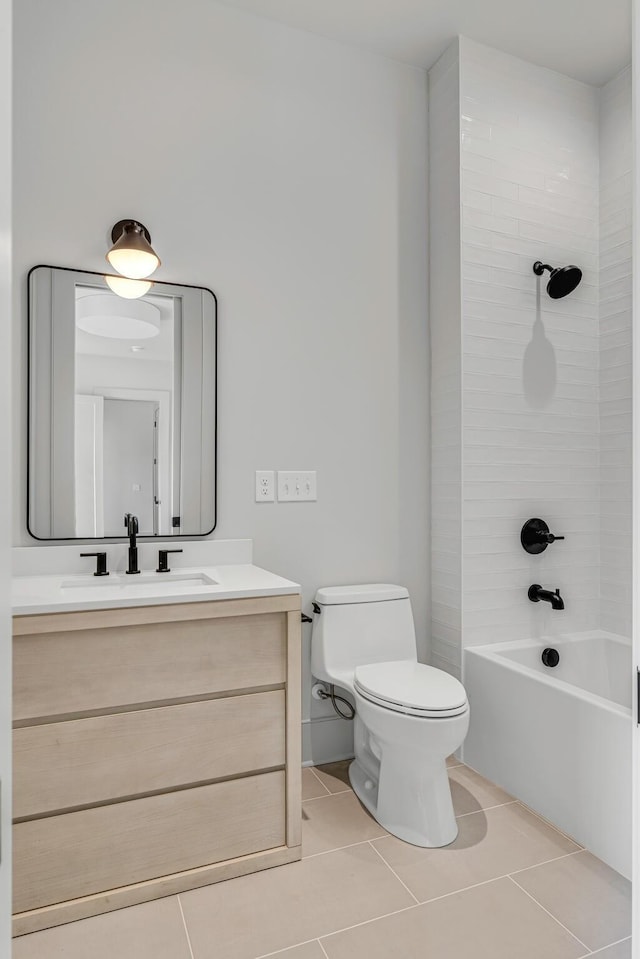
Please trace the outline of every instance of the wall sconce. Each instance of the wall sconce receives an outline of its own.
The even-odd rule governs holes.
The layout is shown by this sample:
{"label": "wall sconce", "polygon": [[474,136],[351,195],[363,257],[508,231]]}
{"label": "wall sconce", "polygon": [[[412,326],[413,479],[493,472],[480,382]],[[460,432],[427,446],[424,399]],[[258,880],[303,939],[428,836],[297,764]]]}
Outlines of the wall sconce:
{"label": "wall sconce", "polygon": [[[150,233],[144,225],[137,221],[130,219],[126,219],[117,222],[112,229],[111,236],[113,245],[106,255],[106,259],[113,268],[124,277],[134,280],[144,279],[152,274],[160,264],[160,260],[151,245]],[[136,292],[136,296],[143,295]]]}

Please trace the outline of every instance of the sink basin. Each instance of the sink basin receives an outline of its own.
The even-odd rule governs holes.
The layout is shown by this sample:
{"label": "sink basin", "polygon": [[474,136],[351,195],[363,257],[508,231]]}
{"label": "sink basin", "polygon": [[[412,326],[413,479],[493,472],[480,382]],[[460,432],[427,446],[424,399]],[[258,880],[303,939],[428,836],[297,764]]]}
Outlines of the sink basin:
{"label": "sink basin", "polygon": [[122,587],[151,584],[166,588],[167,584],[193,587],[196,586],[205,586],[218,585],[217,582],[205,573],[198,572],[181,574],[175,573],[165,573],[161,574],[153,573],[143,573],[132,575],[123,575],[118,577]]}
{"label": "sink basin", "polygon": [[87,576],[63,581],[60,587],[61,591],[66,594],[90,588],[111,591],[124,591],[143,588],[145,593],[154,592],[187,592],[197,588],[208,587],[218,585],[216,581],[206,574],[199,572],[181,574],[177,573],[160,574],[156,573],[144,573],[132,575],[113,574],[102,577]]}

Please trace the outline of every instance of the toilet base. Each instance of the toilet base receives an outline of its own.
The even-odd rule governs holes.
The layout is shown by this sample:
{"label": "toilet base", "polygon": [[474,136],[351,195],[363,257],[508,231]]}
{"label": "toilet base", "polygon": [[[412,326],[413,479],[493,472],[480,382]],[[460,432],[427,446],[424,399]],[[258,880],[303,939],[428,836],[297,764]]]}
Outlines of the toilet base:
{"label": "toilet base", "polygon": [[[380,785],[355,759],[349,767],[349,778],[354,791],[362,803],[380,825],[393,835],[413,845],[429,848],[436,848],[448,845],[454,841],[459,833],[453,809],[446,766],[443,762],[442,768],[431,770],[429,775],[421,778],[421,782],[407,783],[391,772],[394,782],[392,787],[393,793],[390,801],[379,803]],[[414,798],[417,794],[421,796],[418,802]]]}
{"label": "toilet base", "polygon": [[[425,735],[424,720],[407,717],[393,717],[390,725],[388,713],[368,703],[363,709],[370,724],[378,727],[374,731],[363,722],[361,714],[356,716],[354,733],[355,759],[349,768],[349,777],[355,793],[368,811],[388,832],[411,844],[428,848],[436,848],[448,845],[456,839],[458,832],[446,764],[446,756],[460,746],[468,729],[468,710],[464,715],[450,719],[436,720],[442,752],[437,756]],[[395,725],[402,722],[400,729],[401,738]]]}

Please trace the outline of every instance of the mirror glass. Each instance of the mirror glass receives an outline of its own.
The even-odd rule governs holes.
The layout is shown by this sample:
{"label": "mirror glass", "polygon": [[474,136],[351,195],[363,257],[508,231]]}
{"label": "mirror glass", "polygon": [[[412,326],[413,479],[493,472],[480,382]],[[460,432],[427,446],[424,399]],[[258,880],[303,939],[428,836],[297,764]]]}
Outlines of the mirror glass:
{"label": "mirror glass", "polygon": [[124,536],[124,513],[138,516],[140,536],[204,535],[214,530],[216,519],[216,298],[210,290],[191,286],[146,281],[140,289],[150,288],[142,297],[130,298],[113,293],[102,274],[41,265],[29,272],[29,443],[28,530],[36,539],[110,539]]}

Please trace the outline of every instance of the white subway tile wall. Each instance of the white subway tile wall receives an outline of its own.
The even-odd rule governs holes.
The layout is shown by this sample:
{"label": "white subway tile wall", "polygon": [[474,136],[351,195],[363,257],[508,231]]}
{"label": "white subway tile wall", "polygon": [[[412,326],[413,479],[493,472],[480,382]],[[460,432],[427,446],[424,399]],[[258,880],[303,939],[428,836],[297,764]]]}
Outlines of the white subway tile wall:
{"label": "white subway tile wall", "polygon": [[[629,70],[609,83],[602,91],[460,37],[430,73],[431,209],[431,306],[433,383],[433,590],[432,663],[458,675],[463,646],[555,635],[599,626],[628,634],[630,610],[630,286],[630,150],[631,122]],[[531,266],[538,259],[559,267],[573,262],[583,269],[583,283],[568,297],[555,301],[546,294],[547,274],[538,285]],[[519,545],[521,523],[534,515],[546,519],[553,532],[567,537],[538,556],[530,556]],[[561,590],[566,603],[563,613],[528,601],[527,588],[533,582]],[[459,218],[460,246],[454,249]],[[458,123],[461,139],[452,141]]]}
{"label": "white subway tile wall", "polygon": [[600,533],[601,553],[600,607],[602,628],[629,636],[631,628],[631,452],[631,404],[632,400],[631,331],[632,264],[631,257],[632,163],[631,110],[631,72],[628,68],[602,88],[600,98],[600,467],[601,493]]}
{"label": "white subway tile wall", "polygon": [[431,662],[459,677],[461,673],[462,527],[462,502],[461,471],[462,439],[460,254],[460,208],[459,191],[460,139],[458,47],[456,40],[430,72],[429,138],[430,148],[429,180],[430,250],[430,304],[432,353],[437,359],[432,368],[432,481],[431,486],[432,584]]}

